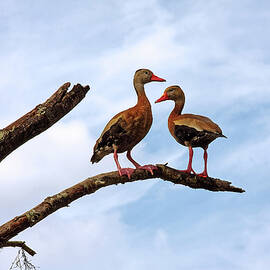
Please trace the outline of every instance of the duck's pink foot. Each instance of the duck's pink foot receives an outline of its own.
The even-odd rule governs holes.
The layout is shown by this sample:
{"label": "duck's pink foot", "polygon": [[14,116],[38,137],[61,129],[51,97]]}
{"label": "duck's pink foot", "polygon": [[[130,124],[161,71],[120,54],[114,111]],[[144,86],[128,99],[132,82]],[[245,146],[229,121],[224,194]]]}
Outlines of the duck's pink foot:
{"label": "duck's pink foot", "polygon": [[155,166],[150,164],[149,165],[139,166],[135,168],[137,169],[141,169],[149,171],[152,175],[154,175],[153,170],[157,170],[159,169]]}
{"label": "duck's pink foot", "polygon": [[196,174],[201,177],[206,177],[204,178],[209,177],[207,173],[203,172],[204,173]]}
{"label": "duck's pink foot", "polygon": [[131,176],[134,171],[134,169],[132,168],[122,168],[118,170],[120,176],[127,175],[130,180],[130,178]]}
{"label": "duck's pink foot", "polygon": [[177,170],[180,172],[187,173],[191,173],[196,174],[196,173],[191,167],[190,169],[184,170]]}

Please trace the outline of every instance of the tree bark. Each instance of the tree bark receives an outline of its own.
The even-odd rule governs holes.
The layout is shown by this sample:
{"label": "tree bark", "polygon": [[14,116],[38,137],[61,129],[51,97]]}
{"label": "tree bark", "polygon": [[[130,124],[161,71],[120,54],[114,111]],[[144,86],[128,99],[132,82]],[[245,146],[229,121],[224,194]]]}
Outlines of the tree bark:
{"label": "tree bark", "polygon": [[70,88],[70,83],[68,82],[63,85],[47,100],[43,103],[38,105],[32,110],[14,122],[3,129],[0,130],[0,162],[13,151],[26,142],[34,137],[38,135],[50,127],[70,111],[84,98],[86,94],[90,89],[88,85],[84,87],[79,84],[73,86],[72,90],[68,91],[69,86]]}
{"label": "tree bark", "polygon": [[212,191],[226,191],[242,193],[244,190],[240,188],[232,186],[230,182],[218,179],[207,177],[207,178],[196,176],[198,175],[183,173],[164,165],[158,164],[158,170],[154,170],[154,174],[152,176],[148,171],[142,170],[135,170],[130,179],[126,176],[119,176],[117,171],[97,175],[89,178],[57,194],[47,198],[41,203],[30,210],[0,226],[0,247],[5,245],[8,241],[19,233],[28,228],[33,226],[49,215],[61,208],[67,206],[75,200],[85,195],[93,193],[101,188],[111,185],[149,179],[158,178],[177,184],[181,184],[196,189],[204,189]]}

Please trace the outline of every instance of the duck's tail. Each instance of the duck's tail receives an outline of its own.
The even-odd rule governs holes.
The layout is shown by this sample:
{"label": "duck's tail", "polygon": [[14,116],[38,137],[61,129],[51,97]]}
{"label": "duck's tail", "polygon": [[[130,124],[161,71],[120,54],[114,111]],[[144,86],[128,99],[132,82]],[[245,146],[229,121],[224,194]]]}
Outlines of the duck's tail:
{"label": "duck's tail", "polygon": [[221,134],[220,135],[219,137],[222,137],[227,138],[225,135]]}

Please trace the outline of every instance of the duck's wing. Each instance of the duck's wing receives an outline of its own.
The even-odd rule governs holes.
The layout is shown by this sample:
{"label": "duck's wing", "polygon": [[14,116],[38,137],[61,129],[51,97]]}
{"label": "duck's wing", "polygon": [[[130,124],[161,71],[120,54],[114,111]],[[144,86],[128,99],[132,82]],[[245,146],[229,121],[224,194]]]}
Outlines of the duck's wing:
{"label": "duck's wing", "polygon": [[215,133],[221,135],[222,135],[222,131],[219,126],[210,119],[207,117],[199,115],[189,114],[184,114],[177,117],[177,118],[173,120],[174,125],[177,126],[185,126],[196,129],[198,131],[203,131]]}
{"label": "duck's wing", "polygon": [[92,163],[100,161],[103,157],[113,152],[115,146],[125,143],[125,140],[127,140],[127,132],[126,128],[127,124],[123,114],[123,112],[121,112],[113,117],[107,124],[102,132],[95,145],[93,151],[93,155],[91,159]]}
{"label": "duck's wing", "polygon": [[219,137],[226,137],[222,133],[220,127],[208,118],[200,115],[184,114],[186,115],[181,115],[174,119],[170,129],[171,133],[176,140],[181,144],[186,146],[199,147],[206,149],[210,143],[214,140]]}

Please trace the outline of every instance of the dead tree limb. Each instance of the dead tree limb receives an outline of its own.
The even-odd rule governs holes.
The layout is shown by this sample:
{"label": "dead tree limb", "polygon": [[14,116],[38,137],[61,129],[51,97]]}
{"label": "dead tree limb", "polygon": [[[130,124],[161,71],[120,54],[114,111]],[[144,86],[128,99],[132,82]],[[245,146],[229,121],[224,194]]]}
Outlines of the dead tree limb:
{"label": "dead tree limb", "polygon": [[79,84],[73,86],[72,90],[68,91],[70,85],[69,81],[63,85],[47,100],[43,103],[38,105],[32,110],[14,122],[3,129],[0,130],[0,162],[8,155],[13,151],[26,142],[34,137],[38,135],[50,127],[70,111],[83,99],[90,88],[87,86],[84,87]]}
{"label": "dead tree limb", "polygon": [[36,252],[26,245],[24,241],[8,241],[2,244],[0,244],[0,248],[7,247],[19,247],[26,251],[26,252],[32,256],[33,256],[37,253]]}
{"label": "dead tree limb", "polygon": [[19,233],[28,228],[33,226],[49,215],[61,208],[67,206],[75,200],[85,195],[93,193],[101,188],[111,185],[149,179],[158,178],[177,184],[181,184],[196,189],[204,189],[212,191],[226,191],[242,193],[244,190],[240,188],[232,186],[230,182],[209,177],[205,178],[192,174],[183,173],[164,165],[158,164],[158,170],[155,170],[153,175],[144,170],[135,170],[130,179],[125,176],[120,177],[117,171],[100,174],[89,178],[57,194],[47,198],[41,203],[35,207],[21,215],[14,218],[1,226],[0,227],[0,247],[5,245],[8,241]]}

